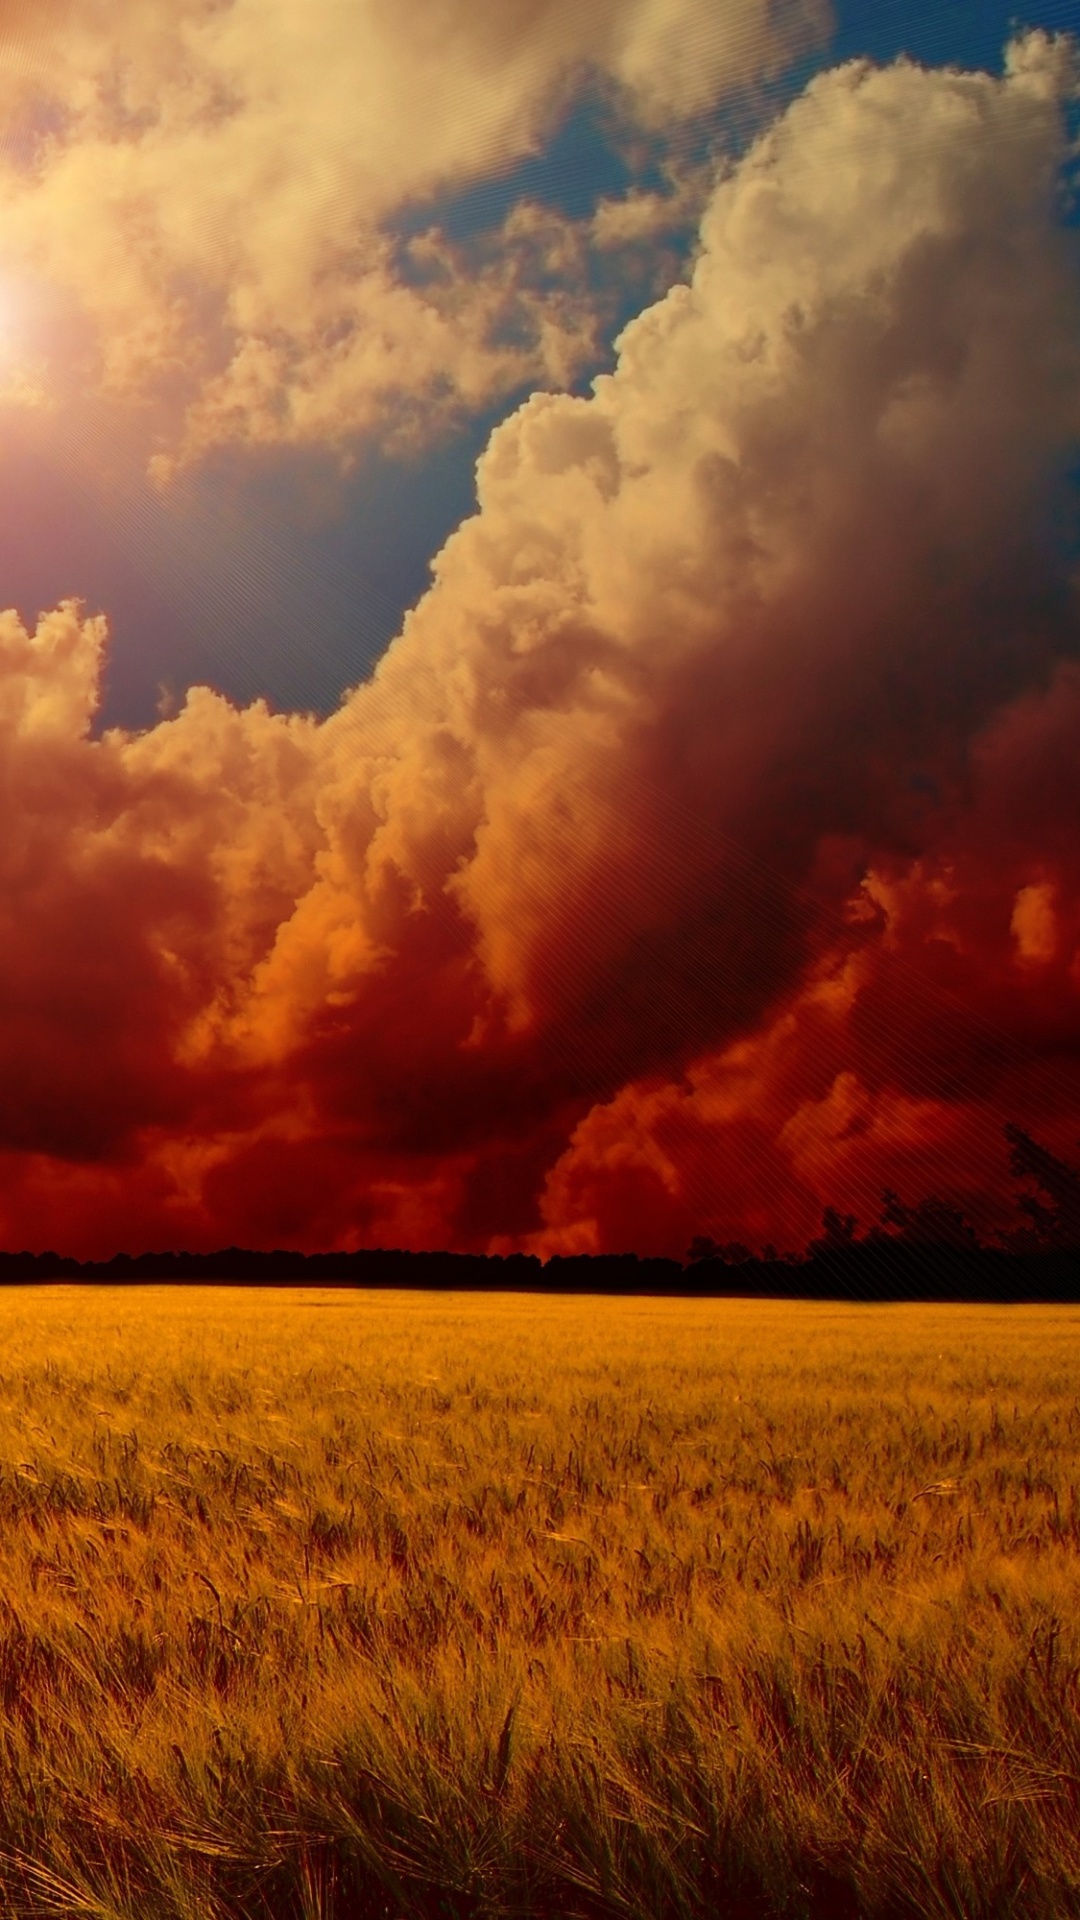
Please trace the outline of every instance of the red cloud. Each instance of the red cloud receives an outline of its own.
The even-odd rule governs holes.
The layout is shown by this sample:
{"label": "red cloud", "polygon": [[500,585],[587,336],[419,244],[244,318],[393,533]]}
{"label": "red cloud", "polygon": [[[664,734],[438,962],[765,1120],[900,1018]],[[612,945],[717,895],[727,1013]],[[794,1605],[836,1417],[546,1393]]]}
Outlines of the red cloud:
{"label": "red cloud", "polygon": [[713,194],[695,274],[624,332],[617,368],[585,399],[537,394],[495,432],[478,468],[478,508],[437,558],[434,584],[373,676],[322,725],[194,691],[180,715],[140,735],[91,735],[103,630],[66,607],[27,634],[11,614],[0,632],[0,725],[6,832],[0,856],[0,1228],[6,1241],[95,1252],[159,1242],[682,1247],[697,1229],[756,1242],[804,1242],[827,1200],[872,1214],[884,1183],[910,1196],[944,1186],[993,1222],[1007,1116],[1068,1142],[1080,1127],[1064,1066],[1077,1039],[1076,742],[1080,622],[1060,513],[1080,423],[1080,274],[1054,199],[1072,70],[1067,46],[1035,34],[1012,50],[1006,78],[855,66],[821,77]]}

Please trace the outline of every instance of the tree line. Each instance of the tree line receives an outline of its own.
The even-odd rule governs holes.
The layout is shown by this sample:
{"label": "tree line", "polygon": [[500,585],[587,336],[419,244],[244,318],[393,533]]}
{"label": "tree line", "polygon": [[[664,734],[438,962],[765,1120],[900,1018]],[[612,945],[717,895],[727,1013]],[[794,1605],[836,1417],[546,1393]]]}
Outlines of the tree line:
{"label": "tree line", "polygon": [[159,1251],[86,1262],[52,1252],[0,1252],[0,1285],[45,1282],[343,1286],[395,1289],[521,1291],[550,1293],[712,1295],[813,1298],[1080,1301],[1080,1171],[1011,1123],[1005,1127],[1012,1174],[1024,1187],[1016,1201],[1017,1223],[986,1243],[955,1203],[935,1195],[909,1206],[893,1190],[884,1191],[879,1219],[863,1232],[856,1217],[826,1206],[820,1234],[800,1253],[754,1252],[742,1243],[695,1236],[683,1261],[624,1254],[554,1256],[543,1262],[530,1254],[492,1255],[376,1248],[308,1254],[288,1249],[264,1251],[232,1247],[210,1252]]}

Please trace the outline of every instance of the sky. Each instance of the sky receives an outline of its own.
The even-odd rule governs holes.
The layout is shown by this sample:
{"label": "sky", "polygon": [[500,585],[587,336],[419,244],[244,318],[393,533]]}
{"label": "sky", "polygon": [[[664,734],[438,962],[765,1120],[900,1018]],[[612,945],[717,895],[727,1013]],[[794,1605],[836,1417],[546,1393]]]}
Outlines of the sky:
{"label": "sky", "polygon": [[1080,225],[1076,203],[1080,76],[1074,5],[858,0],[411,0],[125,0],[123,34],[107,0],[0,0],[0,780],[0,1244],[97,1256],[155,1248],[405,1246],[681,1254],[694,1236],[799,1250],[832,1205],[872,1225],[888,1189],[910,1206],[941,1195],[992,1236],[1014,1218],[1004,1124],[1016,1123],[1068,1158],[1080,1148],[1080,527]]}

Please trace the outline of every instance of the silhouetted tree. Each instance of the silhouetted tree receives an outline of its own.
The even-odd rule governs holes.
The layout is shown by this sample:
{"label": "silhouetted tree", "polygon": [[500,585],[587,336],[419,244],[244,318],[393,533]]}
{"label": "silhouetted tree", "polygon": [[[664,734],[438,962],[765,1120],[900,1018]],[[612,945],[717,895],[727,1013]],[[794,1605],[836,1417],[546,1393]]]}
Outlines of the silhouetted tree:
{"label": "silhouetted tree", "polygon": [[692,1262],[715,1261],[723,1264],[738,1265],[748,1262],[754,1257],[750,1249],[738,1240],[720,1244],[708,1236],[694,1236],[686,1257]]}
{"label": "silhouetted tree", "polygon": [[837,1210],[831,1206],[827,1206],[823,1213],[823,1226],[825,1230],[825,1237],[830,1243],[849,1244],[855,1240],[858,1222],[854,1215],[841,1216]]}
{"label": "silhouetted tree", "polygon": [[[1031,1223],[1024,1240],[1031,1236],[1040,1250],[1080,1249],[1080,1170],[1056,1156],[1016,1125],[1008,1123],[1004,1130],[1010,1149],[1010,1169],[1016,1178],[1033,1182],[1050,1203],[1027,1193],[1018,1200],[1018,1209]],[[1016,1246],[1022,1236],[1013,1236],[1012,1243]]]}
{"label": "silhouetted tree", "polygon": [[698,1235],[693,1238],[687,1251],[686,1258],[692,1263],[716,1258],[719,1251],[718,1244],[710,1236]]}
{"label": "silhouetted tree", "polygon": [[858,1244],[856,1237],[858,1222],[854,1215],[842,1215],[833,1206],[825,1206],[822,1218],[823,1234],[809,1243],[807,1253],[812,1258],[833,1256],[839,1253],[850,1253]]}
{"label": "silhouetted tree", "polygon": [[881,1219],[883,1226],[895,1228],[899,1238],[906,1244],[976,1250],[980,1244],[975,1229],[956,1206],[938,1196],[929,1196],[910,1208],[891,1189],[884,1192]]}

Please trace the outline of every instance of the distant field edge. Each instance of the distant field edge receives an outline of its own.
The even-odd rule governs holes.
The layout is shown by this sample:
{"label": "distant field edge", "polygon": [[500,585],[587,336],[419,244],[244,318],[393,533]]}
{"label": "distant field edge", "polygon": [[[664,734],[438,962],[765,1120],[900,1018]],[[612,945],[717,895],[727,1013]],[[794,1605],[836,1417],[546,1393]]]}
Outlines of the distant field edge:
{"label": "distant field edge", "polygon": [[531,1255],[493,1256],[463,1253],[417,1253],[383,1249],[307,1254],[290,1250],[265,1251],[231,1248],[210,1253],[150,1252],[85,1262],[53,1252],[0,1252],[0,1286],[45,1284],[293,1287],[409,1291],[436,1294],[450,1292],[836,1301],[1080,1305],[1080,1254],[1069,1250],[1027,1256],[984,1249],[954,1249],[892,1243],[884,1246],[857,1245],[807,1258],[749,1259],[736,1263],[704,1258],[686,1265],[674,1260],[627,1255],[555,1256],[544,1262]]}

